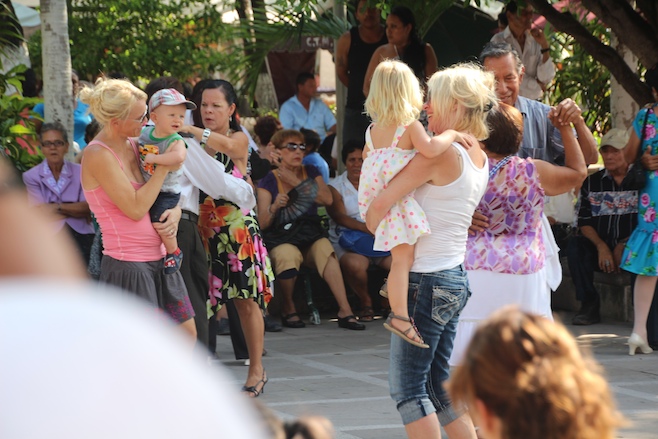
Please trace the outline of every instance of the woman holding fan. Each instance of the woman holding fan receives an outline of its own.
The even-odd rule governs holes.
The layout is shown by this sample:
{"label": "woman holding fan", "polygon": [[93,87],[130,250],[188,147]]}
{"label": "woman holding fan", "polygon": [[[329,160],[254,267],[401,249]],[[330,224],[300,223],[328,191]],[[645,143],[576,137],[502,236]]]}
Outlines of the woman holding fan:
{"label": "woman holding fan", "polygon": [[332,246],[317,214],[318,205],[327,206],[332,204],[332,195],[316,167],[302,165],[305,150],[304,137],[298,130],[280,130],[270,139],[280,154],[279,167],[268,174],[260,181],[257,193],[258,216],[274,267],[277,285],[277,292],[282,295],[282,322],[285,327],[300,328],[306,326],[297,313],[292,297],[296,279],[302,263],[314,268],[327,283],[338,304],[338,325],[343,328],[354,330],[362,330],[366,327],[357,321],[347,300],[345,287],[340,267]]}

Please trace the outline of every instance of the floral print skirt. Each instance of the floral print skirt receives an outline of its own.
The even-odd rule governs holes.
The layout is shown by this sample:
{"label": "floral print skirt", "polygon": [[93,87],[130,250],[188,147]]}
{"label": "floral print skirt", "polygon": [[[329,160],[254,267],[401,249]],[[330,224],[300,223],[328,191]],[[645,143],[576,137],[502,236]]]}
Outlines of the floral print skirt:
{"label": "floral print skirt", "polygon": [[647,187],[642,191],[640,191],[638,211],[638,225],[631,235],[627,243],[622,257],[621,268],[625,270],[639,275],[652,276],[657,276],[658,260],[658,222],[656,216],[656,200],[658,197],[658,179],[654,178],[654,173],[652,172],[648,180]]}
{"label": "floral print skirt", "polygon": [[200,206],[199,227],[210,265],[209,279],[210,283],[209,304],[214,311],[228,300],[236,298],[253,299],[264,309],[272,298],[270,286],[274,276],[267,250],[261,236],[259,224],[253,212],[243,213],[237,205],[225,200],[214,200],[207,196]]}

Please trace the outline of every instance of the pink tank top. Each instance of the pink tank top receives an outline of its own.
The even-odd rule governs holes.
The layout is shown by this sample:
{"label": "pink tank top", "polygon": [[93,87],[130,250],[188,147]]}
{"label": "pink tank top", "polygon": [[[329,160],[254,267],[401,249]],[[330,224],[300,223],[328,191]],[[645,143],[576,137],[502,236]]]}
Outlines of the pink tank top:
{"label": "pink tank top", "polygon": [[[101,229],[104,249],[102,253],[120,261],[141,262],[147,262],[156,261],[163,258],[166,253],[160,237],[154,229],[147,213],[140,221],[135,221],[126,216],[111,200],[102,187],[98,187],[90,190],[83,188],[86,199]],[[92,144],[97,144],[109,150],[114,155],[123,170],[123,164],[111,148],[99,141],[93,141]],[[130,182],[137,191],[144,183]],[[132,147],[137,148],[131,140]],[[82,165],[84,169],[84,159]]]}

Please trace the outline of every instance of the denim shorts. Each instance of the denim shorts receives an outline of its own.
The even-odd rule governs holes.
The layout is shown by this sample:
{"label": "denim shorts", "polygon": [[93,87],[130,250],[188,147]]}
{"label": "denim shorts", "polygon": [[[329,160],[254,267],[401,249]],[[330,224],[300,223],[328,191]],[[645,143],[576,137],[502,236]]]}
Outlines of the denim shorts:
{"label": "denim shorts", "polygon": [[180,199],[180,193],[160,192],[150,210],[149,211],[150,218],[152,223],[156,223],[160,222],[160,217],[166,210],[171,209],[177,206]]}
{"label": "denim shorts", "polygon": [[424,349],[414,346],[395,335],[391,335],[391,344],[389,374],[390,392],[405,425],[437,412],[439,422],[443,425],[447,425],[462,415],[464,411],[455,409],[443,385],[449,377],[449,366],[448,361],[451,355],[459,316],[467,301],[470,294],[466,272],[462,265],[454,268],[434,273],[409,273],[408,314],[413,317],[420,333],[430,348]]}

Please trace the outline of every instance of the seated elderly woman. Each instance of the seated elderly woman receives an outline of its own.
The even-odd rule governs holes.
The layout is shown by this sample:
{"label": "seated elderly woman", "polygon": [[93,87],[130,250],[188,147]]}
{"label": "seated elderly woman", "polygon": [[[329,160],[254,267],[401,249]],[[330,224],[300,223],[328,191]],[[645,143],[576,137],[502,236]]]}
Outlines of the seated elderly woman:
{"label": "seated elderly woman", "polygon": [[23,180],[27,190],[30,203],[55,215],[58,219],[56,226],[56,231],[64,231],[74,239],[86,264],[89,263],[90,252],[94,236],[94,229],[91,223],[91,215],[89,207],[82,190],[80,177],[81,173],[80,165],[65,160],[65,156],[69,149],[70,144],[66,129],[60,122],[43,123],[41,129],[40,140],[42,153],[46,157],[43,162],[23,174]]}
{"label": "seated elderly woman", "polygon": [[390,252],[373,251],[374,238],[360,217],[358,202],[358,189],[363,159],[362,155],[364,146],[363,141],[353,139],[345,144],[342,150],[342,160],[346,168],[345,172],[330,181],[329,186],[333,199],[333,203],[327,207],[327,212],[331,218],[329,236],[348,286],[355,292],[361,303],[360,322],[371,322],[374,317],[374,311],[371,298],[368,292],[368,269],[371,264],[377,265],[388,271],[391,264]]}
{"label": "seated elderly woman", "polygon": [[274,268],[277,290],[282,296],[281,308],[283,325],[292,328],[300,328],[306,326],[297,313],[293,299],[293,293],[296,279],[302,263],[315,269],[327,283],[338,304],[338,326],[354,330],[362,330],[366,327],[357,321],[347,300],[343,278],[338,261],[317,213],[318,205],[326,206],[332,203],[331,193],[316,167],[302,165],[305,147],[303,134],[295,130],[281,130],[274,134],[271,140],[281,157],[278,169],[271,172],[260,181],[257,193],[258,217]]}
{"label": "seated elderly woman", "polygon": [[576,341],[564,326],[543,317],[524,312],[511,305],[499,310],[478,328],[469,346],[462,366],[457,368],[449,383],[449,391],[455,403],[466,403],[483,436],[489,439],[520,439],[530,438],[557,439],[610,439],[617,437],[616,430],[623,421],[621,414],[616,410],[609,387],[599,367],[589,355],[582,354]]}

